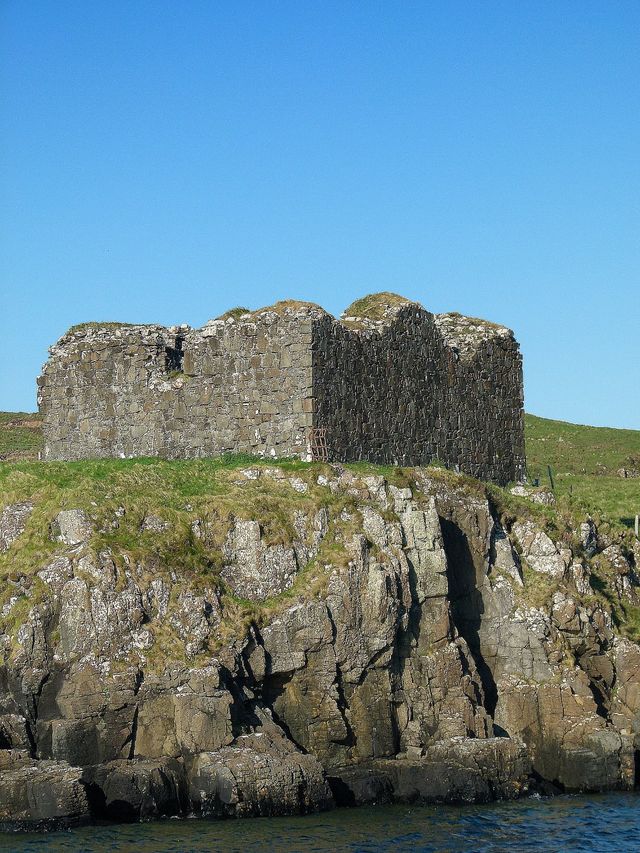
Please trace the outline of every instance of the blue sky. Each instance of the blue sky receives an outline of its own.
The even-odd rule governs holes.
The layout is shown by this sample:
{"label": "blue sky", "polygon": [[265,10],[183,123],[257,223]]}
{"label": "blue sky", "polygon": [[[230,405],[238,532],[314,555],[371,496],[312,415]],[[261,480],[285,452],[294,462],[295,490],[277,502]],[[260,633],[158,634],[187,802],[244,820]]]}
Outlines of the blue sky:
{"label": "blue sky", "polygon": [[515,330],[524,354],[526,409],[537,414],[584,423],[640,428],[640,3],[609,0],[486,2],[221,2],[118,0],[83,2],[2,0],[0,15],[0,409],[34,409],[35,380],[48,348],[71,324],[88,320],[202,324],[235,304],[256,307],[284,298],[312,299],[335,314],[364,293],[390,289],[420,301],[432,312],[454,310],[504,323]]}

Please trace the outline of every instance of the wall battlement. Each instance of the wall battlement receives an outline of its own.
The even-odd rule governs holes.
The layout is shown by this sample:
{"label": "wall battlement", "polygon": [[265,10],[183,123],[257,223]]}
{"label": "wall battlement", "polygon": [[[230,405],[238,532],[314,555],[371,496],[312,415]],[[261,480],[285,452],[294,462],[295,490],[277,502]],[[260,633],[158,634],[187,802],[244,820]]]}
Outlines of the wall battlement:
{"label": "wall battlement", "polygon": [[522,365],[518,346],[510,330],[486,321],[449,314],[433,315],[416,303],[392,294],[378,294],[356,301],[338,320],[313,303],[287,301],[254,312],[235,310],[197,329],[153,325],[87,324],[73,328],[50,349],[50,357],[38,381],[38,400],[44,423],[45,460],[140,456],[195,458],[240,451],[270,457],[312,458],[311,430],[323,429],[329,460],[421,465],[436,460],[477,477],[503,483],[521,478],[524,472]]}

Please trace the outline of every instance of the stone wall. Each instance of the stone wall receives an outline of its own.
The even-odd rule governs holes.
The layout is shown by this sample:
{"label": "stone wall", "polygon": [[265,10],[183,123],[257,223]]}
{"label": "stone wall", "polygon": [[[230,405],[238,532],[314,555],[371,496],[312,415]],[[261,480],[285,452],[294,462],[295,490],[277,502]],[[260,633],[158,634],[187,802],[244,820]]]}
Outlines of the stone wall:
{"label": "stone wall", "polygon": [[325,426],[330,459],[365,460],[385,464],[421,465],[437,459],[449,467],[456,467],[473,476],[503,483],[519,479],[524,473],[524,459],[521,360],[516,342],[510,330],[493,324],[456,315],[434,316],[412,302],[388,307],[385,318],[377,320],[351,315],[338,324],[329,316],[314,325],[313,393],[315,408],[314,426]]}
{"label": "stone wall", "polygon": [[39,380],[39,404],[44,417],[45,459],[74,459],[122,456],[156,456],[186,458],[241,451],[264,456],[310,458],[309,429],[324,429],[330,460],[418,465],[437,460],[475,476],[503,483],[520,478],[524,471],[521,358],[512,333],[504,327],[455,315],[432,315],[417,304],[385,293],[366,301],[366,310],[348,309],[340,322],[313,304],[288,302],[255,312],[233,312],[196,330],[185,327],[88,325],[71,330],[55,346]]}
{"label": "stone wall", "polygon": [[39,380],[39,403],[44,422],[44,459],[75,459],[127,456],[162,456],[168,458],[188,458],[240,451],[273,457],[304,456],[307,452],[307,434],[311,421],[311,317],[306,309],[258,312],[240,320],[233,317],[213,321],[198,331],[186,327],[130,326],[86,326],[71,331],[56,344]]}

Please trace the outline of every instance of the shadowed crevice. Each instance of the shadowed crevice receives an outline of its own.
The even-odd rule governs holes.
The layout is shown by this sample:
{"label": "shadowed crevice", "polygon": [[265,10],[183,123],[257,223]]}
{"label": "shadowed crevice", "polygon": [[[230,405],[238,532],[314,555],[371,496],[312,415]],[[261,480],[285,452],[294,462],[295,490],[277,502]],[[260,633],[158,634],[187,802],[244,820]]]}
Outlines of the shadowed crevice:
{"label": "shadowed crevice", "polygon": [[485,700],[485,708],[492,717],[495,713],[498,697],[496,684],[491,670],[482,654],[479,632],[485,608],[481,593],[477,586],[476,571],[471,550],[467,536],[461,528],[451,520],[440,518],[447,563],[447,569],[449,588],[448,598],[455,627],[466,642],[473,657],[482,684]]}

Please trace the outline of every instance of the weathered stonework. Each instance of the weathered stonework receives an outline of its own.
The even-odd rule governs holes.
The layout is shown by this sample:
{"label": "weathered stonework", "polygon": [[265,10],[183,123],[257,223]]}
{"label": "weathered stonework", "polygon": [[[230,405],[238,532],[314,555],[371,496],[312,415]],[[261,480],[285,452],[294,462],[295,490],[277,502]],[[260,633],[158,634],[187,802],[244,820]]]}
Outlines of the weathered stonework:
{"label": "weathered stonework", "polygon": [[339,321],[312,303],[287,302],[253,312],[231,314],[210,322],[202,328],[92,324],[70,330],[53,348],[39,380],[39,406],[44,418],[45,460],[140,456],[190,458],[242,451],[262,456],[312,458],[311,430],[324,429],[329,460],[421,465],[436,460],[480,478],[504,482],[519,480],[524,471],[524,455],[521,356],[510,329],[453,314],[433,315],[417,304],[387,293],[356,302]]}

